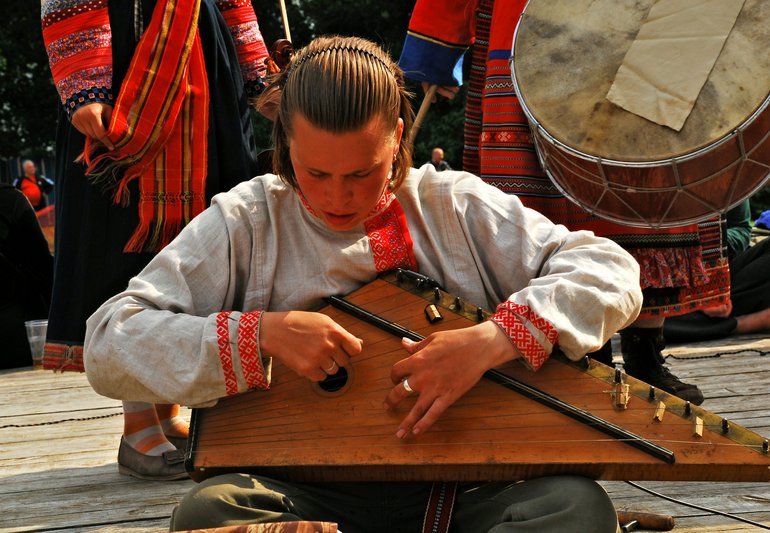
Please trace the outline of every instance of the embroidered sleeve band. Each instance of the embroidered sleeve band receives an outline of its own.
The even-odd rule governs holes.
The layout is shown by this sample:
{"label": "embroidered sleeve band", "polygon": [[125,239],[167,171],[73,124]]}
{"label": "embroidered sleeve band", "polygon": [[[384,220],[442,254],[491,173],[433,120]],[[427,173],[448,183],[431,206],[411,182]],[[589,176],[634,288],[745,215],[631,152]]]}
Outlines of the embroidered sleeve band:
{"label": "embroidered sleeve band", "polygon": [[525,362],[534,370],[538,370],[548,358],[558,339],[558,331],[546,320],[535,313],[527,306],[508,301],[499,305],[491,319],[499,325],[522,354]]}
{"label": "embroidered sleeve band", "polygon": [[261,33],[255,13],[251,4],[248,0],[218,0],[217,4],[227,24],[234,42],[245,85],[250,97],[255,96],[261,88],[266,71],[265,61],[268,56],[268,51]]}
{"label": "embroidered sleeve band", "polygon": [[[228,396],[252,389],[265,389],[269,388],[268,380],[259,348],[259,327],[262,311],[241,313],[222,312],[217,315],[216,322],[219,354],[224,376],[225,391]],[[237,352],[238,358],[234,357],[232,345],[237,345]],[[238,378],[238,367],[243,379]],[[236,336],[237,342],[232,342],[232,336]]]}
{"label": "embroidered sleeve band", "polygon": [[61,101],[69,115],[78,108],[87,103],[98,102],[111,103],[112,66],[111,33],[107,8],[107,0],[49,0],[43,4],[42,13],[43,34],[52,74]]}

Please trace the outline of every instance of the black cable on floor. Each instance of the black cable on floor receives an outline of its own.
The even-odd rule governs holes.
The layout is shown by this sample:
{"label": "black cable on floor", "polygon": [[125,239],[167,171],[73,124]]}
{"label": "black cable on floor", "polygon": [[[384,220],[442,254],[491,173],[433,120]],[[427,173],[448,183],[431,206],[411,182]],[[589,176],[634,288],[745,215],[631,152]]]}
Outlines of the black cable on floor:
{"label": "black cable on floor", "polygon": [[710,513],[720,515],[731,519],[749,524],[766,530],[770,530],[770,527],[730,513],[720,511],[684,501],[668,496],[662,494],[631,481],[626,481],[626,483],[638,489],[671,502]]}

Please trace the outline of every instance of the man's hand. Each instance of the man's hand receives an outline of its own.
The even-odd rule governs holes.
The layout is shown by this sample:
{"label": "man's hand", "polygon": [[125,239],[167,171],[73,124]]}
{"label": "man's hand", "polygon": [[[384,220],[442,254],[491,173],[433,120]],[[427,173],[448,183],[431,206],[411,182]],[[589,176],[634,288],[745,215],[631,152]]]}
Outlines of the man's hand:
{"label": "man's hand", "polygon": [[274,357],[298,374],[314,381],[322,381],[330,374],[336,373],[338,366],[348,367],[352,356],[358,355],[362,351],[363,341],[350,333],[328,316],[320,313],[299,311],[266,312],[262,315],[260,331],[260,351],[267,356]]}
{"label": "man's hand", "polygon": [[[445,97],[450,100],[455,98],[459,91],[459,86],[438,86],[436,92],[440,95]],[[422,85],[423,90],[426,94],[432,84],[423,80]],[[431,103],[435,103],[437,97],[434,97]]]}
{"label": "man's hand", "polygon": [[71,118],[72,125],[82,134],[105,145],[109,150],[113,150],[114,146],[107,135],[107,127],[109,124],[113,108],[111,105],[96,102],[82,106],[74,112]]}
{"label": "man's hand", "polygon": [[416,343],[404,338],[403,346],[410,356],[392,365],[391,378],[395,386],[386,396],[384,408],[393,409],[410,394],[404,387],[403,380],[408,378],[409,387],[418,395],[415,405],[401,423],[396,434],[401,439],[410,434],[422,433],[438,420],[442,413],[477,383],[485,371],[522,356],[501,329],[494,322],[488,321],[472,327],[435,333]]}

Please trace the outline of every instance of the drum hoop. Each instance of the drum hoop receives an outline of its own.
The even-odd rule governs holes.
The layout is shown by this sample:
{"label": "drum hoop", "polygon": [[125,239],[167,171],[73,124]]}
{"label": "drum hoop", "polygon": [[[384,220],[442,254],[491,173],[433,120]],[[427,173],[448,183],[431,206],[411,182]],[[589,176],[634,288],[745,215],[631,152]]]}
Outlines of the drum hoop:
{"label": "drum hoop", "polygon": [[[740,124],[725,135],[698,149],[682,155],[664,159],[645,161],[626,161],[609,158],[605,158],[587,153],[568,145],[554,137],[535,117],[522,97],[514,66],[514,62],[518,32],[526,13],[526,6],[513,34],[512,49],[509,64],[514,92],[530,124],[531,129],[544,137],[551,143],[574,156],[593,163],[602,163],[629,168],[651,168],[666,165],[673,165],[695,159],[717,148],[737,136],[742,137],[743,131],[755,121],[770,105],[770,95],[769,93],[756,109]],[[744,143],[739,139],[742,158],[746,157]]]}

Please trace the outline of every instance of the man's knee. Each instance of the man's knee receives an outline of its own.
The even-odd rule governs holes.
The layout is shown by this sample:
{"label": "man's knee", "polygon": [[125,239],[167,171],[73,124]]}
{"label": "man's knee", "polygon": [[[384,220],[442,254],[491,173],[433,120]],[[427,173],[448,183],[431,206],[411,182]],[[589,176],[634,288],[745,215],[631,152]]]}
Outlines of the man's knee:
{"label": "man's knee", "polygon": [[226,474],[210,478],[192,488],[181,500],[171,516],[171,530],[175,531],[232,525],[246,521],[258,522],[266,517],[276,518],[290,506],[281,492],[265,484],[258,478],[243,474]]}

